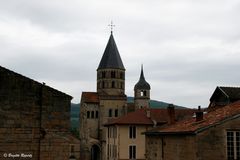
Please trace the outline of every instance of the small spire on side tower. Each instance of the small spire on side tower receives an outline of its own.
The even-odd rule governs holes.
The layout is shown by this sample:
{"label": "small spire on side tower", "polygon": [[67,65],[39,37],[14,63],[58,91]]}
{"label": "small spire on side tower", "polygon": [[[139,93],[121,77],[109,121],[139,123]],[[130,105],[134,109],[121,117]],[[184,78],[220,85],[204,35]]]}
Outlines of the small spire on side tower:
{"label": "small spire on side tower", "polygon": [[149,83],[145,80],[143,69],[143,65],[141,65],[141,72],[139,80],[134,87],[134,95],[135,111],[136,109],[145,108],[149,108],[150,92],[151,87],[150,87]]}

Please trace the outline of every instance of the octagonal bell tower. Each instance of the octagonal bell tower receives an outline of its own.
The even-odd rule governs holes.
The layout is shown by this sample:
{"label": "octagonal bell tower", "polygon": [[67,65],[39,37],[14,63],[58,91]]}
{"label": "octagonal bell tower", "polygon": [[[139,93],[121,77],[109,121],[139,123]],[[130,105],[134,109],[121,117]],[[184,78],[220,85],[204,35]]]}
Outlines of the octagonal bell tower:
{"label": "octagonal bell tower", "polygon": [[125,95],[125,69],[116,45],[112,32],[111,33],[111,34],[106,47],[103,55],[99,65],[97,69],[97,91],[99,95],[107,95],[112,96]]}

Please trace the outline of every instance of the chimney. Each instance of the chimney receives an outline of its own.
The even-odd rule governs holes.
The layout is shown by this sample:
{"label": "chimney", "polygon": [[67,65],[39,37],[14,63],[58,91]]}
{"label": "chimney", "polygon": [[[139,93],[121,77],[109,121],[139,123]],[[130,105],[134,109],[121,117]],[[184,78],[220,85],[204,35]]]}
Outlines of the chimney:
{"label": "chimney", "polygon": [[175,122],[175,109],[173,104],[169,104],[167,108],[168,114],[168,124],[174,124]]}
{"label": "chimney", "polygon": [[201,111],[201,106],[198,106],[198,109],[195,114],[196,114],[196,122],[204,120],[203,119],[203,111]]}

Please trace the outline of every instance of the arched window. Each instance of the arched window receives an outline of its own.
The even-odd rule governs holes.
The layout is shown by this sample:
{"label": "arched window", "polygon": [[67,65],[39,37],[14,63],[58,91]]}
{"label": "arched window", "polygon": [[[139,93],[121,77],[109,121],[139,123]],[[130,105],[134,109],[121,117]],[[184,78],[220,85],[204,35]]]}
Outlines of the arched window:
{"label": "arched window", "polygon": [[102,84],[102,88],[105,88],[105,84],[103,80]]}
{"label": "arched window", "polygon": [[120,74],[120,78],[122,79],[126,78],[124,76],[124,72],[121,72]]}
{"label": "arched window", "polygon": [[106,72],[104,70],[102,73],[102,78],[105,78],[106,76]]}
{"label": "arched window", "polygon": [[116,82],[112,81],[112,88],[115,88],[115,83]]}
{"label": "arched window", "polygon": [[140,92],[140,96],[147,96],[147,91],[145,90],[143,90]]}
{"label": "arched window", "polygon": [[100,89],[101,87],[100,82],[97,83],[97,84]]}
{"label": "arched window", "polygon": [[95,118],[98,118],[98,111],[96,111],[95,116]]}
{"label": "arched window", "polygon": [[118,109],[115,109],[115,117],[118,117]]}
{"label": "arched window", "polygon": [[121,71],[120,75],[120,79],[123,79],[123,73]]}
{"label": "arched window", "polygon": [[147,96],[147,91],[143,91],[143,95],[146,96]]}
{"label": "arched window", "polygon": [[87,118],[90,118],[90,111],[87,111]]}
{"label": "arched window", "polygon": [[109,109],[109,117],[112,117],[112,109]]}
{"label": "arched window", "polygon": [[91,111],[91,118],[94,118],[94,111]]}
{"label": "arched window", "polygon": [[116,76],[116,72],[115,71],[111,71],[111,78],[115,78]]}

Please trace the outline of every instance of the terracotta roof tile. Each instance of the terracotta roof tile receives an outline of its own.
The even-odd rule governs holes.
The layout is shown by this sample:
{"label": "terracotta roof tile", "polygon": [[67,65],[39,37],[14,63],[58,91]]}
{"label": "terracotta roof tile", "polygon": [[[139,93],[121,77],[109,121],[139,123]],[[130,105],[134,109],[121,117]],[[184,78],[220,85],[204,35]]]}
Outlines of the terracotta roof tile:
{"label": "terracotta roof tile", "polygon": [[121,125],[128,124],[134,124],[138,125],[136,124],[142,125],[140,124],[146,125],[146,124],[150,125],[153,124],[152,120],[146,116],[145,110],[141,109],[138,110],[134,112],[130,112],[127,114],[123,116],[113,120],[107,124],[105,125],[113,125],[117,124]]}
{"label": "terracotta roof tile", "polygon": [[203,120],[201,121],[196,122],[196,119],[197,118],[193,117],[189,119],[177,122],[175,124],[157,128],[152,130],[148,132],[145,133],[148,134],[176,134],[187,133],[191,133],[195,134],[204,130],[221,122],[237,115],[239,115],[240,117],[240,101],[238,101],[233,103],[232,103],[223,107],[210,112],[203,115]]}
{"label": "terracotta roof tile", "polygon": [[92,103],[99,103],[99,97],[97,93],[95,92],[82,92],[81,102]]}
{"label": "terracotta roof tile", "polygon": [[[169,118],[167,109],[138,109],[138,110],[128,113],[128,114],[113,120],[105,125],[105,126],[118,124],[119,125],[133,124],[138,125],[154,125],[153,120],[159,123],[164,124],[162,123],[167,123]],[[187,116],[188,117],[193,115],[194,111],[195,110],[189,109],[175,109],[175,114],[176,120],[178,120],[182,119]],[[148,118],[147,115],[147,110],[151,111],[150,112],[151,118]]]}

